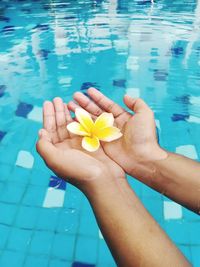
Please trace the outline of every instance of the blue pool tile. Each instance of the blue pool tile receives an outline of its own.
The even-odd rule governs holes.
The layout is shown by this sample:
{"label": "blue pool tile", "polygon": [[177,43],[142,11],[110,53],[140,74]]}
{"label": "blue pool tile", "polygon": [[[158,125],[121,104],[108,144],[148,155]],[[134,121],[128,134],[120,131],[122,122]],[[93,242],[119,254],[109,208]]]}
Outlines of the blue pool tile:
{"label": "blue pool tile", "polygon": [[184,244],[186,245],[190,244],[189,226],[189,223],[186,222],[182,220],[177,221],[173,221],[169,220],[164,222],[164,228],[166,232],[173,241],[180,244]]}
{"label": "blue pool tile", "polygon": [[29,246],[31,238],[32,232],[32,230],[27,230],[15,228],[12,228],[11,233],[10,231],[9,239],[7,245],[7,247],[9,250],[22,251],[22,252],[26,251],[28,246]]}
{"label": "blue pool tile", "polygon": [[68,261],[72,261],[73,259],[74,252],[75,246],[75,235],[60,234],[56,234],[53,242],[52,253],[54,256],[60,259],[66,260]]}
{"label": "blue pool tile", "polygon": [[2,131],[0,131],[0,141],[3,139],[6,134],[6,132]]}
{"label": "blue pool tile", "polygon": [[91,87],[93,87],[97,89],[98,88],[100,87],[96,84],[98,83],[92,82],[86,82],[82,83],[82,84],[80,89],[82,90],[86,90],[90,88]]}
{"label": "blue pool tile", "polygon": [[39,55],[42,59],[47,60],[48,59],[48,55],[49,55],[51,51],[47,49],[40,49],[39,51],[38,49],[37,55]]}
{"label": "blue pool tile", "polygon": [[141,200],[145,207],[149,212],[157,221],[161,221],[163,218],[163,208],[161,199],[160,201],[156,198],[142,197],[142,199]]}
{"label": "blue pool tile", "polygon": [[79,234],[85,235],[98,238],[97,237],[98,235],[98,227],[96,221],[96,220],[92,211],[83,210],[81,213],[80,220],[79,231],[78,229]]}
{"label": "blue pool tile", "polygon": [[75,261],[80,262],[91,264],[95,264],[97,261],[97,251],[98,243],[97,239],[85,237],[79,236],[77,240],[75,254]]}
{"label": "blue pool tile", "polygon": [[38,186],[30,185],[29,184],[28,188],[27,188],[22,201],[22,204],[32,206],[42,206],[43,201],[45,196],[46,188]]}
{"label": "blue pool tile", "polygon": [[78,261],[74,262],[73,261],[72,267],[95,267],[95,264],[91,264],[80,262],[76,262]]}
{"label": "blue pool tile", "polygon": [[120,87],[121,87],[125,88],[126,86],[126,79],[115,79],[117,80],[113,80],[113,86]]}
{"label": "blue pool tile", "polygon": [[16,219],[14,225],[16,225],[18,227],[26,229],[33,229],[35,227],[39,212],[40,209],[35,207],[29,207],[21,206],[18,211]]}
{"label": "blue pool tile", "polygon": [[27,267],[46,267],[48,266],[49,258],[44,256],[38,256],[37,254],[37,257],[32,255],[28,255],[25,262],[25,265],[22,266]]}
{"label": "blue pool tile", "polygon": [[199,221],[200,224],[200,216],[197,214],[183,207],[182,206],[183,212],[183,218],[187,220],[188,221]]}
{"label": "blue pool tile", "polygon": [[33,105],[27,103],[21,102],[20,102],[17,107],[17,109],[15,113],[16,115],[17,116],[26,118],[29,112],[33,109]]}
{"label": "blue pool tile", "polygon": [[49,25],[45,24],[38,24],[32,29],[39,29],[37,30],[45,31],[49,30]]}
{"label": "blue pool tile", "polygon": [[79,220],[79,216],[78,212],[70,209],[66,209],[66,210],[63,209],[60,214],[59,219],[57,223],[58,223],[56,227],[57,231],[60,232],[67,232],[71,234],[76,234],[78,230]]}
{"label": "blue pool tile", "polygon": [[0,15],[0,21],[8,23],[9,21],[10,23],[10,18],[2,15]]}
{"label": "blue pool tile", "polygon": [[56,228],[57,223],[59,214],[59,209],[55,208],[50,208],[52,209],[46,208],[42,208],[39,213],[37,222],[36,227],[36,229],[41,230],[45,230],[54,231]]}
{"label": "blue pool tile", "polygon": [[56,176],[53,176],[53,174],[50,178],[49,187],[53,187],[54,189],[58,189],[65,190],[66,188],[66,182],[62,179]]}
{"label": "blue pool tile", "polygon": [[4,248],[9,235],[10,229],[10,227],[3,225],[0,224],[0,249],[3,249]]}
{"label": "blue pool tile", "polygon": [[9,176],[10,177],[12,169],[12,166],[7,164],[0,163],[0,170],[1,168],[0,177],[0,181],[3,181],[8,180]]}
{"label": "blue pool tile", "polygon": [[49,183],[49,174],[50,176],[49,172],[46,172],[42,170],[37,170],[33,168],[30,175],[30,184],[35,185],[42,186],[47,188]]}
{"label": "blue pool tile", "polygon": [[4,85],[0,85],[0,96],[1,98],[4,94],[6,89],[6,86]]}
{"label": "blue pool tile", "polygon": [[25,187],[24,185],[20,185],[16,183],[10,182],[8,182],[4,187],[4,189],[1,194],[0,196],[0,200],[3,202],[12,203],[16,204],[20,202],[25,191]]}
{"label": "blue pool tile", "polygon": [[168,77],[168,73],[164,70],[160,70],[156,69],[154,71],[154,79],[157,81],[166,81],[167,77]]}
{"label": "blue pool tile", "polygon": [[53,237],[53,233],[52,232],[42,231],[35,231],[32,238],[30,245],[30,251],[31,253],[44,254],[49,254],[52,246]]}
{"label": "blue pool tile", "polygon": [[189,115],[181,114],[174,114],[171,116],[171,120],[175,122],[178,121],[184,121],[188,119],[189,119]]}
{"label": "blue pool tile", "polygon": [[174,101],[179,103],[179,102],[183,104],[188,104],[186,105],[190,104],[190,96],[186,94],[186,95],[179,96],[174,98]]}
{"label": "blue pool tile", "polygon": [[171,50],[172,55],[177,57],[178,56],[183,55],[184,51],[183,47],[172,47]]}
{"label": "blue pool tile", "polygon": [[4,26],[1,31],[1,32],[6,34],[13,33],[15,31],[15,27],[11,25],[7,26]]}
{"label": "blue pool tile", "polygon": [[19,208],[15,205],[0,203],[0,223],[8,225],[11,225],[13,222],[15,218],[17,212],[17,208]]}
{"label": "blue pool tile", "polygon": [[116,267],[116,264],[107,246],[105,241],[104,240],[100,240],[99,242],[98,251],[97,256],[98,254],[97,265],[99,267],[103,266]]}
{"label": "blue pool tile", "polygon": [[51,261],[50,259],[49,267],[72,267],[72,263],[67,261],[61,260],[52,259]]}
{"label": "blue pool tile", "polygon": [[194,221],[196,222],[191,223],[188,225],[190,238],[190,244],[195,245],[196,245],[200,246],[200,222],[198,221]]}
{"label": "blue pool tile", "polygon": [[30,175],[31,173],[29,169],[26,169],[21,167],[15,166],[11,173],[9,177],[9,181],[11,181],[21,184],[27,184],[29,181]]}
{"label": "blue pool tile", "polygon": [[199,256],[200,246],[191,246],[191,251],[192,257],[193,267],[199,267],[200,265],[200,258]]}
{"label": "blue pool tile", "polygon": [[23,265],[23,263],[25,256],[26,255],[20,252],[17,252],[5,250],[2,254],[0,258],[0,266],[5,267],[9,267],[13,266],[18,267],[22,267]]}

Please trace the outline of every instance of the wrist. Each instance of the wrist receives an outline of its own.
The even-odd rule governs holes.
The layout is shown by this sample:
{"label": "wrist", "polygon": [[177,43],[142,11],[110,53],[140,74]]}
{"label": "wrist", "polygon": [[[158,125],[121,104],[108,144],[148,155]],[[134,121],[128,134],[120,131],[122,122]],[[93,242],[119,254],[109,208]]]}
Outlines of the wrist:
{"label": "wrist", "polygon": [[[146,184],[151,187],[156,187],[155,182],[156,184],[155,177],[159,176],[157,175],[159,171],[158,168],[159,164],[157,163],[164,161],[169,157],[169,153],[160,147],[158,145],[158,147],[151,150],[150,149],[149,154],[145,156],[138,159],[135,163],[130,172],[130,175],[141,181],[141,182]],[[151,153],[150,151],[151,151],[153,152]]]}

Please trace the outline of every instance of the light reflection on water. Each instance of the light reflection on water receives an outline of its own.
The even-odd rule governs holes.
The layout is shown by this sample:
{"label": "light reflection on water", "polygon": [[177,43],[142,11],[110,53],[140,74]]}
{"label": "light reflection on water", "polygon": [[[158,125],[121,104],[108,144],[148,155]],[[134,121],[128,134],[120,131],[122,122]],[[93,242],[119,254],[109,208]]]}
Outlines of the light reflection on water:
{"label": "light reflection on water", "polygon": [[[156,1],[119,1],[115,0],[105,1],[38,1],[29,3],[6,1],[1,1],[0,26],[0,73],[1,71],[0,83],[7,86],[7,97],[0,101],[2,105],[15,104],[20,100],[41,105],[44,100],[59,95],[68,100],[74,91],[79,90],[84,82],[96,83],[102,91],[108,94],[115,100],[122,103],[121,99],[126,89],[138,88],[141,96],[148,102],[155,112],[168,114],[175,113],[187,114],[191,112],[196,117],[199,113],[199,107],[191,104],[190,98],[199,97],[200,75],[200,46],[199,42],[200,12],[200,1],[188,1],[183,5],[181,1]],[[113,86],[113,80],[126,80],[125,85]],[[188,95],[188,104],[181,100]]]}

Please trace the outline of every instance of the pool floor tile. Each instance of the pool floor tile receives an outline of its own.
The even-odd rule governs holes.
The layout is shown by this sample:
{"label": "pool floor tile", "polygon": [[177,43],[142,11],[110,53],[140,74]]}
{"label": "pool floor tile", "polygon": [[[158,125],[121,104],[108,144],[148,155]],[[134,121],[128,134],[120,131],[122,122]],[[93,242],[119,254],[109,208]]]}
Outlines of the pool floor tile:
{"label": "pool floor tile", "polygon": [[178,204],[172,201],[164,201],[163,205],[165,206],[163,206],[164,212],[164,216],[165,220],[174,219],[182,219],[182,207]]}
{"label": "pool floor tile", "polygon": [[46,254],[48,255],[50,253],[54,236],[55,235],[51,232],[43,231],[35,231],[33,234],[30,245],[30,253],[41,254]]}
{"label": "pool floor tile", "polygon": [[13,266],[18,267],[22,267],[23,265],[24,260],[25,256],[24,254],[20,252],[16,252],[7,250],[5,250],[0,257],[0,266],[5,267],[9,267]]}
{"label": "pool floor tile", "polygon": [[27,255],[27,257],[25,263],[23,267],[48,267],[49,258],[48,258],[44,256],[37,256],[37,257],[34,255],[35,256],[31,255]]}
{"label": "pool floor tile", "polygon": [[32,168],[34,163],[34,159],[30,152],[29,151],[25,151],[21,150],[22,151],[19,151],[16,162],[16,165],[21,167],[30,169]]}
{"label": "pool floor tile", "polygon": [[0,203],[0,215],[1,213],[0,219],[0,223],[10,225],[12,225],[13,222],[17,213],[18,206],[17,205],[9,204]]}
{"label": "pool floor tile", "polygon": [[65,191],[59,189],[55,189],[51,187],[49,187],[46,191],[46,193],[43,202],[42,206],[45,208],[52,208],[59,207],[63,207],[65,192]]}
{"label": "pool floor tile", "polygon": [[27,249],[30,243],[32,232],[32,230],[25,230],[12,227],[9,237],[9,239],[7,245],[7,249],[12,250],[25,252]]}
{"label": "pool floor tile", "polygon": [[185,146],[180,146],[176,148],[176,153],[180,154],[195,160],[198,159],[197,153],[196,149],[194,145],[183,145]]}
{"label": "pool floor tile", "polygon": [[97,255],[98,243],[97,239],[85,237],[79,236],[76,243],[75,254],[75,261],[79,262],[92,264],[96,264],[97,260]]}
{"label": "pool floor tile", "polygon": [[11,229],[10,227],[0,224],[0,249],[3,249],[4,248],[9,235],[9,233]]}
{"label": "pool floor tile", "polygon": [[75,235],[63,234],[56,234],[53,241],[52,252],[53,255],[58,258],[64,260],[68,261],[72,261],[73,259],[74,252],[75,246]]}

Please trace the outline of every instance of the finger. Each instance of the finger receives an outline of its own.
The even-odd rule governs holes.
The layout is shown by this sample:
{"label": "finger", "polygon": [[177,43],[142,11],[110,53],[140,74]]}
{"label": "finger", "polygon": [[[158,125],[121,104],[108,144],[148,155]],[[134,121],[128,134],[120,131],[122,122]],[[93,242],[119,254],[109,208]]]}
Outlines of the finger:
{"label": "finger", "polygon": [[149,111],[147,112],[152,112],[148,105],[141,99],[139,98],[133,98],[128,95],[125,95],[124,98],[124,102],[128,108],[135,112],[135,113],[139,113]]}
{"label": "finger", "polygon": [[45,129],[50,133],[52,140],[53,143],[57,143],[59,140],[57,132],[56,123],[56,121],[54,107],[53,103],[49,101],[45,101],[43,107],[43,121],[44,129]]}
{"label": "finger", "polygon": [[53,167],[57,161],[57,150],[55,146],[53,144],[52,140],[51,135],[47,130],[43,129],[42,128],[39,132],[39,139],[36,145],[37,151],[44,160],[49,168],[53,168]]}
{"label": "finger", "polygon": [[91,114],[95,116],[98,116],[103,112],[101,108],[100,108],[90,99],[82,93],[78,92],[76,92],[73,97],[74,97],[74,100],[83,108]]}
{"label": "finger", "polygon": [[80,108],[80,106],[73,101],[70,101],[67,105],[68,109],[73,112],[75,112],[76,107],[77,108]]}
{"label": "finger", "polygon": [[99,107],[100,108],[105,111],[108,112],[112,113],[115,118],[121,115],[125,110],[113,101],[104,95],[96,89],[94,88],[89,88],[88,90],[88,94],[91,98]]}
{"label": "finger", "polygon": [[64,103],[64,107],[66,120],[67,124],[71,123],[73,120],[72,118],[69,110],[66,103]]}
{"label": "finger", "polygon": [[55,114],[56,120],[57,130],[58,136],[60,140],[61,141],[65,140],[68,136],[68,133],[66,128],[67,124],[65,112],[64,104],[61,98],[57,97],[53,100],[55,110]]}

